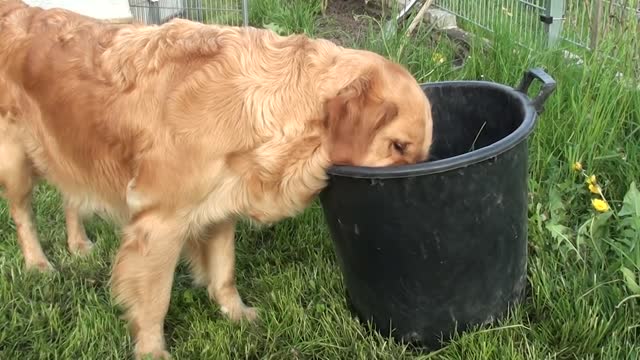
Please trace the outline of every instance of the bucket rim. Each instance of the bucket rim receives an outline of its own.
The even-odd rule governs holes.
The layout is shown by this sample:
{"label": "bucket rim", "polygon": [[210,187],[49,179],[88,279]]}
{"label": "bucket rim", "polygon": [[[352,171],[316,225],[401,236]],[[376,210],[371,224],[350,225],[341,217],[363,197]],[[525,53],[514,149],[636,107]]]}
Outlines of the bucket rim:
{"label": "bucket rim", "polygon": [[446,172],[473,165],[498,156],[510,150],[518,145],[530,135],[534,128],[538,114],[533,104],[526,94],[506,85],[489,81],[475,80],[456,80],[452,81],[430,82],[418,84],[423,89],[450,86],[466,87],[480,85],[502,91],[512,97],[521,104],[524,111],[524,118],[521,124],[510,134],[496,142],[476,150],[455,156],[437,160],[407,165],[399,165],[384,167],[375,167],[340,165],[332,165],[326,172],[331,176],[368,179],[384,179],[413,177]]}

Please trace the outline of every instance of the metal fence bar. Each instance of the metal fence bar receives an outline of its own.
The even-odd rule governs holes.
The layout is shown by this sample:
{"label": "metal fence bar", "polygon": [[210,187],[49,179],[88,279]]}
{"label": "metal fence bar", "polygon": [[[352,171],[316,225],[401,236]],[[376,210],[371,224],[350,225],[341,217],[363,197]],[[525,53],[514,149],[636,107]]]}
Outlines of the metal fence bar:
{"label": "metal fence bar", "polygon": [[589,48],[589,38],[592,33],[591,29],[592,9],[592,4],[600,0],[581,1],[569,0],[566,5],[564,30],[561,36],[562,40],[569,43],[577,45],[581,47]]}
{"label": "metal fence bar", "polygon": [[545,9],[543,2],[547,0],[477,0],[473,1],[457,0],[438,0],[435,4],[436,7],[445,10],[454,14],[458,17],[488,31],[494,31],[496,26],[505,26],[508,31],[516,36],[524,42],[535,41],[541,38],[544,30],[542,24],[537,20],[539,16]]}
{"label": "metal fence bar", "polygon": [[177,17],[205,23],[214,23],[232,25],[249,25],[249,0],[129,0],[129,5],[133,16],[135,20],[146,24],[160,24]]}
{"label": "metal fence bar", "polygon": [[247,0],[243,0],[242,4],[243,12],[243,24],[244,26],[248,26],[249,24],[249,11],[248,13],[249,5],[249,1]]}
{"label": "metal fence bar", "polygon": [[622,31],[628,32],[635,32],[640,38],[640,0],[436,0],[434,6],[451,13],[463,20],[488,31],[495,31],[497,26],[505,26],[508,31],[516,37],[518,42],[526,44],[543,39],[547,46],[555,46],[562,43],[575,45],[587,49],[594,49],[602,38],[612,36]]}
{"label": "metal fence bar", "polygon": [[561,39],[561,35],[564,22],[565,6],[565,0],[547,0],[546,9],[543,9],[546,15],[545,28],[548,38],[548,46],[556,46]]}

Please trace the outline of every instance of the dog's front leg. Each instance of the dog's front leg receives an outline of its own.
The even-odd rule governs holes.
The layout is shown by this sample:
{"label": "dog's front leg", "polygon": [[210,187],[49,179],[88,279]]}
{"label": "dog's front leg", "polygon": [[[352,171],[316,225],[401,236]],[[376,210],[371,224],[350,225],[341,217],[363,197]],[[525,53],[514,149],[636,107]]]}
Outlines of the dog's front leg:
{"label": "dog's front leg", "polygon": [[215,225],[202,238],[190,240],[185,248],[196,282],[207,287],[210,298],[217,302],[223,314],[233,321],[239,321],[243,320],[254,321],[257,317],[257,312],[255,308],[247,307],[242,300],[236,287],[235,274],[235,229],[236,221],[229,220]]}
{"label": "dog's front leg", "polygon": [[67,241],[69,250],[72,254],[81,255],[89,254],[93,246],[92,242],[88,239],[81,215],[80,214],[79,207],[70,201],[65,201],[65,212],[67,235]]}
{"label": "dog's front leg", "polygon": [[137,359],[150,354],[154,358],[169,358],[169,354],[166,350],[163,329],[164,319],[168,309],[174,273],[185,239],[185,229],[181,223],[173,219],[165,217],[154,211],[148,211],[135,218],[124,230],[123,242],[116,257],[112,277],[112,287],[116,300],[126,308],[126,314],[135,342],[135,354]]}

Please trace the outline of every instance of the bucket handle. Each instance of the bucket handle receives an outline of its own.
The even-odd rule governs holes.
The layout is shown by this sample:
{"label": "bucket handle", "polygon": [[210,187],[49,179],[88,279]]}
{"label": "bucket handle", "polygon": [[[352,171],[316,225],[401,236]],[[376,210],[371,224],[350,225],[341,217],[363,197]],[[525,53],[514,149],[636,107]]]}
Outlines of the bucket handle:
{"label": "bucket handle", "polygon": [[544,104],[550,95],[552,94],[556,87],[556,81],[541,68],[533,68],[526,71],[519,85],[514,89],[527,95],[530,86],[535,79],[539,80],[543,83],[543,87],[537,97],[530,102],[532,104],[538,114],[542,113],[544,110]]}

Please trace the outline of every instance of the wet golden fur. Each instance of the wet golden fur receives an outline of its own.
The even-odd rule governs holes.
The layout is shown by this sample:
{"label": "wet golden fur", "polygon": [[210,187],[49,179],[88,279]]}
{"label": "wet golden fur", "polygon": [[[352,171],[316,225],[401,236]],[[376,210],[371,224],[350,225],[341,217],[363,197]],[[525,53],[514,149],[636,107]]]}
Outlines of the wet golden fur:
{"label": "wet golden fur", "polygon": [[136,354],[166,355],[162,328],[175,267],[181,253],[189,260],[196,281],[206,287],[223,312],[233,320],[256,319],[256,310],[245,306],[236,289],[234,277],[234,227],[240,217],[260,223],[271,223],[301,212],[326,184],[326,169],[333,164],[382,166],[425,161],[431,141],[431,116],[429,103],[407,70],[373,53],[339,47],[328,41],[299,36],[281,37],[267,30],[206,25],[177,19],[161,26],[109,24],[63,10],[44,10],[11,0],[0,1],[0,179],[16,228],[27,268],[52,269],[39,244],[31,218],[31,188],[39,176],[56,186],[64,197],[69,249],[84,254],[92,248],[82,224],[82,217],[97,211],[113,218],[123,227],[121,247],[114,262],[112,278],[113,294],[125,308],[136,342]]}

